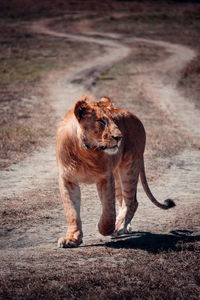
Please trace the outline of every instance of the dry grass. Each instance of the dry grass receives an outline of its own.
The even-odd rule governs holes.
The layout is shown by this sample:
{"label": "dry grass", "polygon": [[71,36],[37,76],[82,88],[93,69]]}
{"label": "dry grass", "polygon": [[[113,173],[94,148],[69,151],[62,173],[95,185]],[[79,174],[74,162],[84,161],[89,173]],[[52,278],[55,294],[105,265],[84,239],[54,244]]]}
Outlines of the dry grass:
{"label": "dry grass", "polygon": [[[1,248],[5,250],[2,256],[2,262],[0,278],[0,298],[5,299],[52,299],[109,299],[198,299],[200,292],[200,272],[199,268],[200,258],[200,236],[191,230],[174,229],[169,233],[135,232],[131,235],[108,242],[91,241],[91,244],[84,245],[74,249],[56,249],[56,235],[49,240],[50,228],[54,227],[55,232],[61,221],[55,212],[60,208],[58,187],[51,183],[51,189],[47,188],[27,193],[23,197],[4,199],[5,208],[1,217],[5,236],[2,236],[2,240],[6,241],[7,234],[8,244],[1,244]],[[180,216],[176,227],[185,228],[184,215]],[[32,234],[32,241],[25,239],[27,233],[34,229],[39,233],[36,235]],[[190,220],[196,215],[197,208],[188,219],[188,225],[192,227]],[[46,229],[46,237],[41,235],[42,229]]]}
{"label": "dry grass", "polygon": [[[62,252],[54,251],[44,253],[36,256],[32,254],[32,262],[30,267],[26,270],[21,266],[15,266],[11,261],[9,274],[2,277],[1,284],[1,290],[0,294],[3,299],[20,299],[24,298],[33,299],[49,299],[53,297],[55,299],[159,299],[198,299],[200,290],[199,256],[200,252],[200,247],[199,242],[195,242],[195,238],[187,238],[164,236],[146,236],[148,237],[130,238],[128,240],[109,243],[106,245],[98,245],[91,247],[81,248]],[[38,264],[36,260],[48,262]]]}
{"label": "dry grass", "polygon": [[179,87],[183,89],[187,98],[190,99],[191,97],[191,92],[197,108],[200,109],[200,100],[199,96],[200,92],[200,55],[199,55],[182,71],[179,82]]}

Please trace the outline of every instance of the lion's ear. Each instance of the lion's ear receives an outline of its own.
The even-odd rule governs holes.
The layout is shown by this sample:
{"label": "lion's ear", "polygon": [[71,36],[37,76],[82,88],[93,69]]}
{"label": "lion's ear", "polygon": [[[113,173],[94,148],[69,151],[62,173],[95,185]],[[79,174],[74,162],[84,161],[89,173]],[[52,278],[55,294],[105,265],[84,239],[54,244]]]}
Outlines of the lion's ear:
{"label": "lion's ear", "polygon": [[98,103],[99,106],[102,107],[106,107],[110,108],[114,106],[113,105],[111,101],[108,97],[104,96],[105,97],[102,97]]}
{"label": "lion's ear", "polygon": [[79,122],[83,119],[86,114],[90,111],[90,107],[88,103],[84,100],[79,100],[75,105],[74,109],[74,113],[76,117]]}

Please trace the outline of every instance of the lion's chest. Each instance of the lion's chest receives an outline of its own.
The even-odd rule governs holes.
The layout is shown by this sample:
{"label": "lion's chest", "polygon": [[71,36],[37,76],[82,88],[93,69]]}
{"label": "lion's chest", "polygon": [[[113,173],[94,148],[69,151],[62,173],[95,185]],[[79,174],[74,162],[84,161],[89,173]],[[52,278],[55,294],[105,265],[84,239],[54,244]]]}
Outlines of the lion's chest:
{"label": "lion's chest", "polygon": [[74,169],[74,171],[79,182],[82,182],[91,184],[96,182],[99,181],[100,178],[105,177],[105,174],[110,170],[108,161],[104,160],[99,161],[97,158],[97,160],[93,159],[89,159],[86,161],[79,161],[79,164],[76,165],[76,169]]}
{"label": "lion's chest", "polygon": [[75,158],[70,162],[71,166],[69,169],[69,176],[71,172],[71,175],[79,182],[90,184],[96,183],[97,182],[103,178],[115,168],[118,160],[117,154],[114,160],[114,158],[104,154],[105,153],[92,153],[88,152],[87,155],[83,153]]}

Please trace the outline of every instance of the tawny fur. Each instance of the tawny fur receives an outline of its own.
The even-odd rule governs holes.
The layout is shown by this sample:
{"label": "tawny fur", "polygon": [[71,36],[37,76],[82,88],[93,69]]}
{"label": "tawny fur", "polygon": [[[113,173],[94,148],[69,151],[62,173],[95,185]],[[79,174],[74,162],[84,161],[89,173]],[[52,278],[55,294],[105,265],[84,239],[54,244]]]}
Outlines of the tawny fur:
{"label": "tawny fur", "polygon": [[[144,168],[143,155],[145,147],[145,131],[141,122],[136,116],[129,112],[122,109],[115,108],[108,97],[104,97],[98,102],[87,96],[83,96],[65,116],[59,127],[57,134],[56,147],[56,153],[59,172],[59,184],[61,196],[65,207],[68,229],[66,237],[59,238],[58,247],[77,247],[82,241],[83,236],[80,215],[80,192],[79,183],[96,184],[99,196],[102,203],[102,214],[98,225],[99,231],[102,235],[108,235],[128,232],[128,225],[131,221],[133,217],[138,205],[136,197],[136,193],[139,174],[145,191],[152,202],[159,207],[165,209],[175,206],[171,199],[165,204],[161,204],[153,197],[147,183]],[[119,201],[119,212],[116,219],[115,198]]]}

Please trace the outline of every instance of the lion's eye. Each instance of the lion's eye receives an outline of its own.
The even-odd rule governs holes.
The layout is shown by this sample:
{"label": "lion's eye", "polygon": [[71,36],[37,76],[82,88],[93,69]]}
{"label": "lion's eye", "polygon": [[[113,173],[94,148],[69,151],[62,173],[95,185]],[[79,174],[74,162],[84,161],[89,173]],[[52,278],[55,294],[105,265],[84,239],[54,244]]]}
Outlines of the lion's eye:
{"label": "lion's eye", "polygon": [[97,121],[104,126],[106,125],[106,122],[104,120],[100,119]]}

